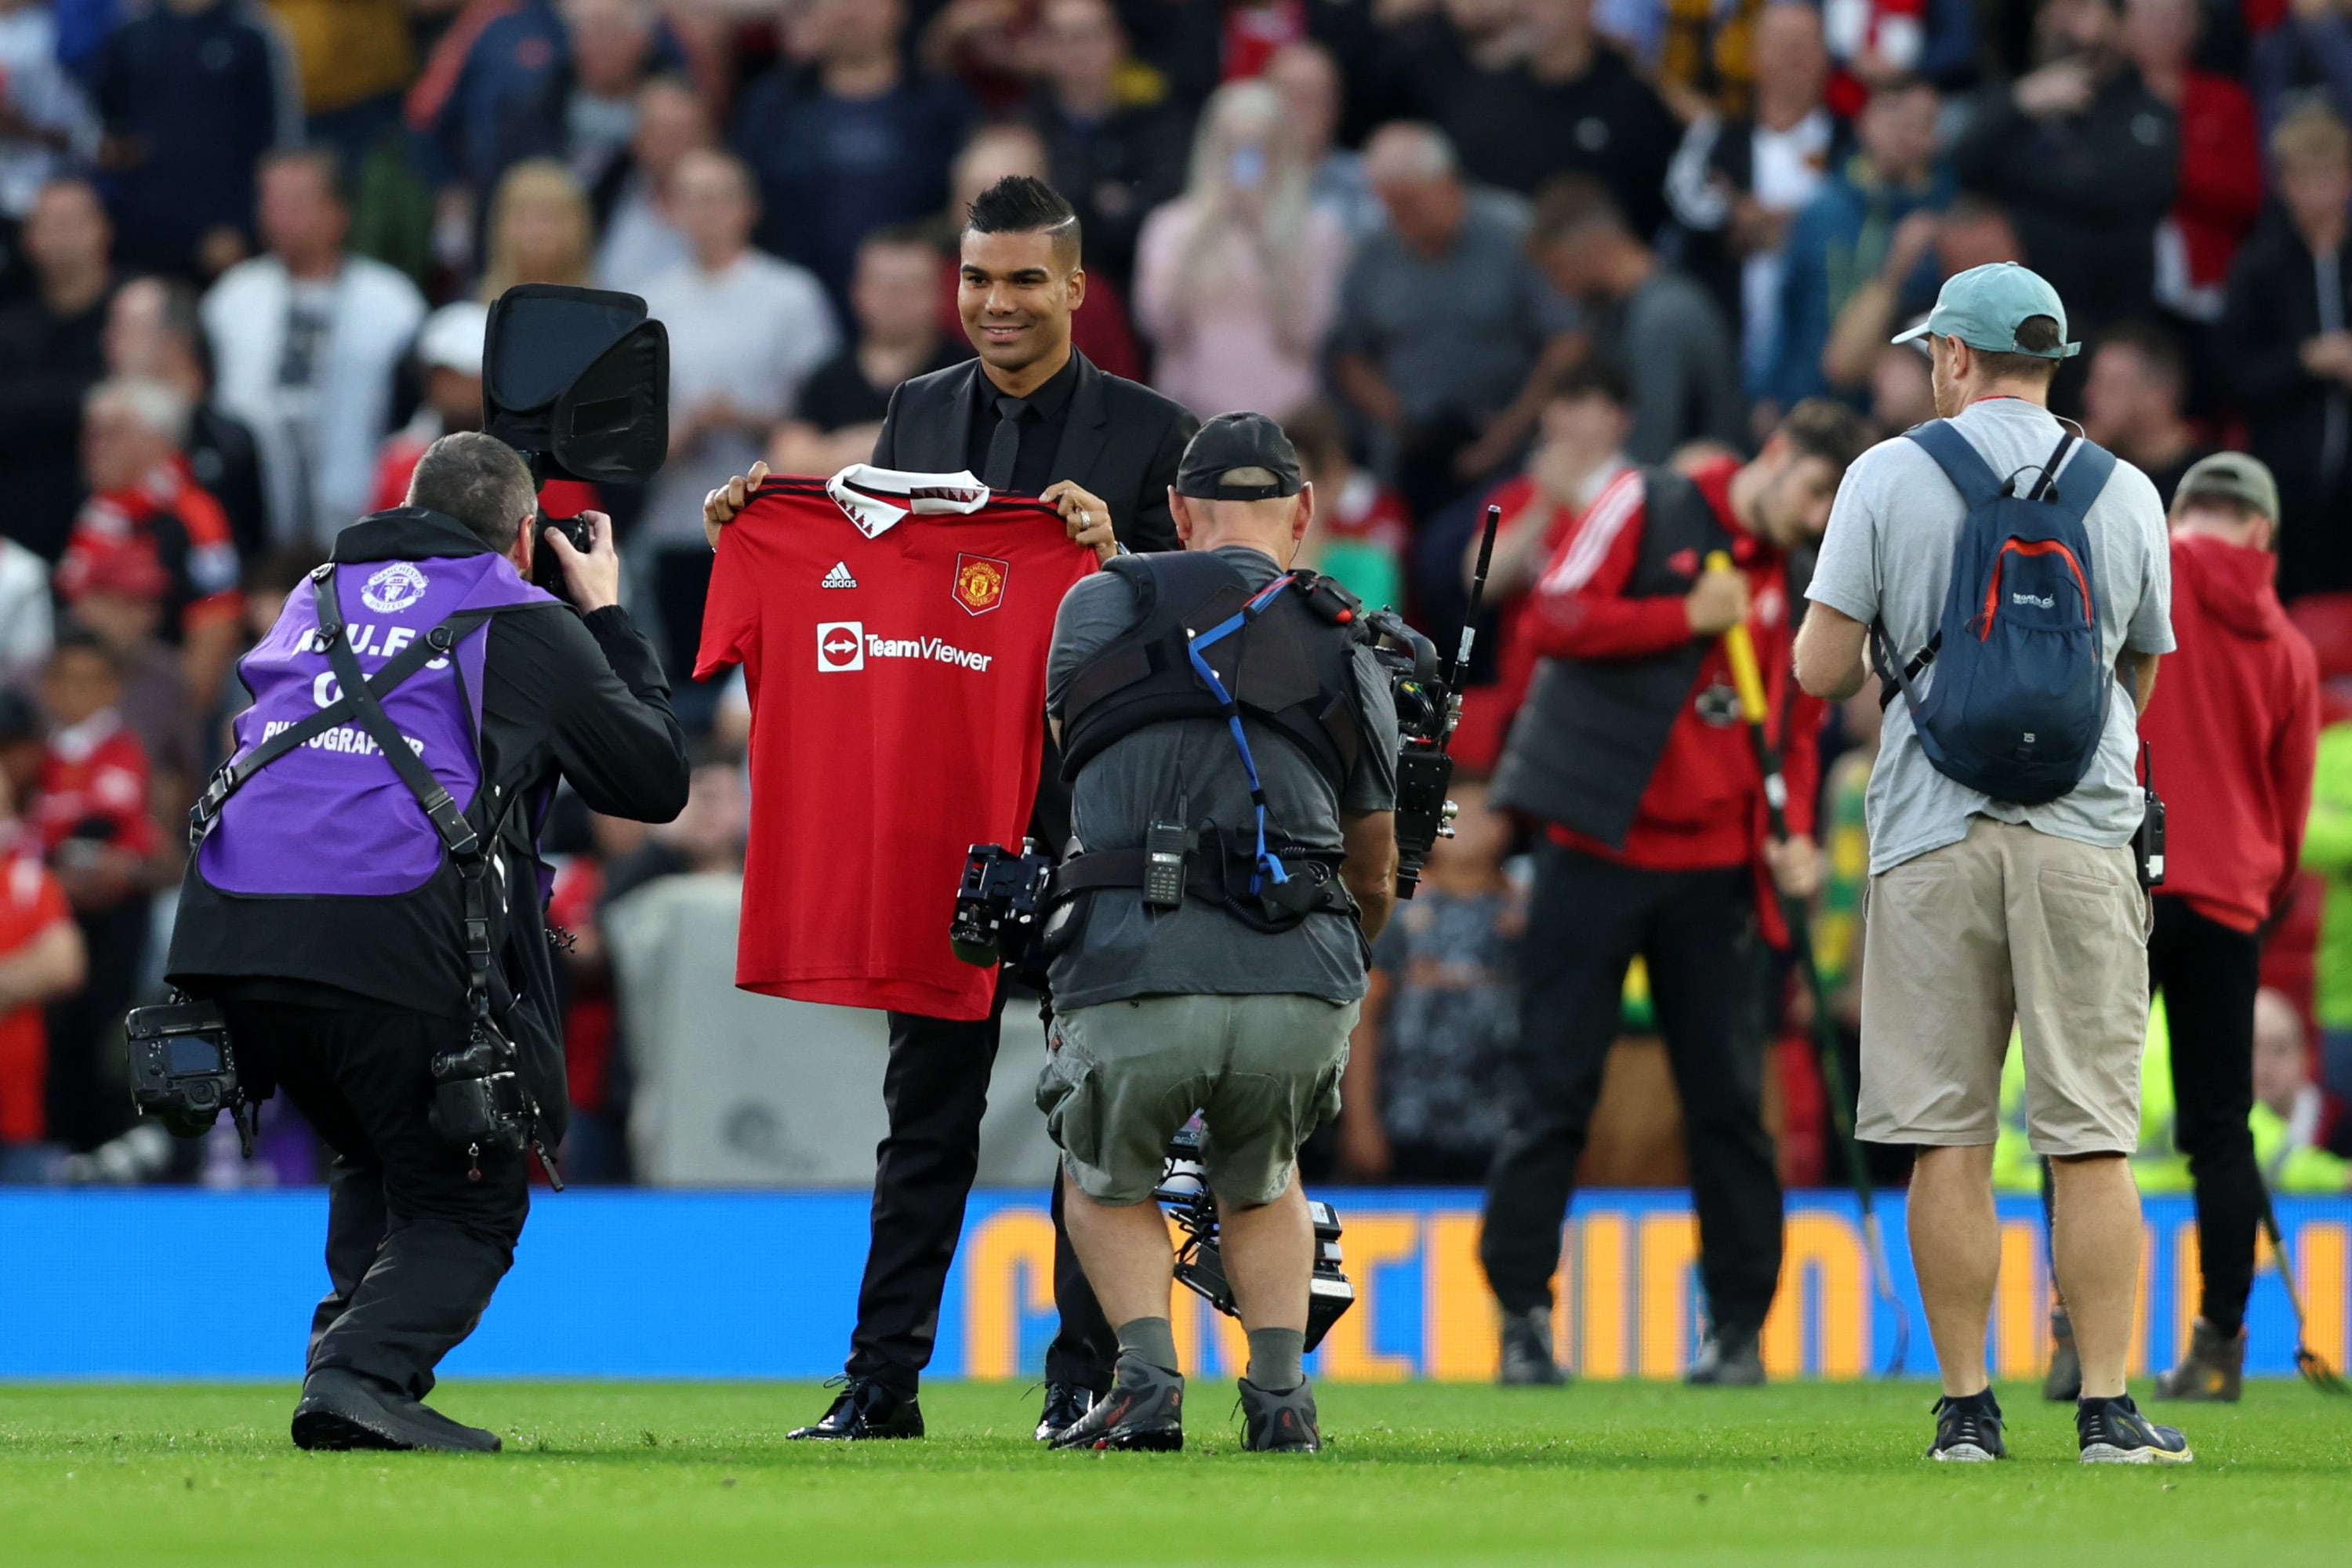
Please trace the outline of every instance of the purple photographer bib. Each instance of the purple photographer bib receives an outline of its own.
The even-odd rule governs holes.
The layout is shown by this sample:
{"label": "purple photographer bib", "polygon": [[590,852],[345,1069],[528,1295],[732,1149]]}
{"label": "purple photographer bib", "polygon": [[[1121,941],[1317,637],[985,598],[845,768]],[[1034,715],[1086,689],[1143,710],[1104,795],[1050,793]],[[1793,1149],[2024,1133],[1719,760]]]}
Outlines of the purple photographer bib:
{"label": "purple photographer bib", "polygon": [[[355,719],[314,737],[256,773],[226,803],[197,856],[201,875],[222,892],[257,896],[390,896],[413,892],[429,880],[445,858],[443,841],[414,795]],[[338,602],[357,663],[371,675],[452,615],[469,610],[557,601],[522,581],[505,558],[486,553],[468,557],[339,563],[335,574]],[[478,746],[487,621],[382,698],[387,719],[455,800],[469,808],[481,784]],[[237,755],[339,700],[342,692],[325,653],[317,647],[317,582],[305,577],[268,637],[239,662],[239,672],[256,701],[235,723]]]}

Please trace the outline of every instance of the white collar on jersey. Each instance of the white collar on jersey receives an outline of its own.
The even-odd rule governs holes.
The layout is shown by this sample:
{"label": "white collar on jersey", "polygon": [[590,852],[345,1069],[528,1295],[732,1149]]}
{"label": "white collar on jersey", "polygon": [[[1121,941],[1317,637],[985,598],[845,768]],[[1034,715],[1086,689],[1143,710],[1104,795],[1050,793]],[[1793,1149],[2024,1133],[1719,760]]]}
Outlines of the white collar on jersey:
{"label": "white collar on jersey", "polygon": [[855,463],[842,469],[825,483],[827,493],[866,538],[877,538],[908,514],[970,514],[983,509],[992,498],[990,489],[967,470],[950,474],[899,471]]}

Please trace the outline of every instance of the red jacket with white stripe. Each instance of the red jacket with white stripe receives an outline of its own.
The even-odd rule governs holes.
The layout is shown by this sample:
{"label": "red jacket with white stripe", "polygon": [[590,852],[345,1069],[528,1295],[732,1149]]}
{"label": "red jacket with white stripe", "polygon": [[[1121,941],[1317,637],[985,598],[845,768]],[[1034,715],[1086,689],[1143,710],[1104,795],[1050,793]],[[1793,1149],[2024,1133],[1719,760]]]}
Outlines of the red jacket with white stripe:
{"label": "red jacket with white stripe", "polygon": [[[1559,826],[1549,829],[1555,841],[1589,854],[1653,869],[1708,869],[1759,864],[1767,823],[1760,773],[1737,709],[1727,658],[1712,641],[1640,802],[1635,820],[1622,850]],[[1645,522],[1643,474],[1633,469],[1603,491],[1560,542],[1528,599],[1517,633],[1538,657],[1591,661],[1646,658],[1678,649],[1693,637],[1680,596],[1627,597],[1622,592],[1635,564]],[[1784,752],[1791,833],[1811,834],[1819,777],[1817,742],[1823,705],[1793,688],[1792,639],[1785,556],[1770,543],[1748,532],[1733,514],[1727,491],[1738,461],[1725,458],[1693,469],[1690,476],[1733,540],[1731,552],[1750,590],[1749,626],[1772,710],[1771,733]],[[1694,557],[1685,573],[1694,583],[1705,564]]]}

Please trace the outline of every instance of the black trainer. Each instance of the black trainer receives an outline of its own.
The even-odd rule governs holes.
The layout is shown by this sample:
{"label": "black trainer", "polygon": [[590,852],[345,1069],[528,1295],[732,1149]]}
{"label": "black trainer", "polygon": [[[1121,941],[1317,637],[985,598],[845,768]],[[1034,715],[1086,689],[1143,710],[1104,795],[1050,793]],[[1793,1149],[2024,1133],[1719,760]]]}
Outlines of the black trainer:
{"label": "black trainer", "polygon": [[1264,1389],[1243,1378],[1237,1383],[1245,1420],[1245,1449],[1252,1452],[1317,1453],[1321,1447],[1317,1408],[1309,1384],[1303,1379],[1297,1388],[1281,1393]]}
{"label": "black trainer", "polygon": [[2193,1462],[2194,1455],[2180,1430],[2151,1423],[2138,1412],[2133,1399],[2128,1394],[2108,1398],[2084,1398],[2077,1405],[2077,1426],[2082,1463],[2183,1464]]}
{"label": "black trainer", "polygon": [[870,1378],[848,1377],[837,1380],[843,1390],[817,1423],[789,1431],[787,1437],[793,1440],[841,1441],[922,1438],[926,1432],[917,1396],[901,1396]]}
{"label": "black trainer", "polygon": [[1756,1331],[1716,1330],[1706,1334],[1685,1380],[1691,1386],[1760,1386],[1767,1381]]}
{"label": "black trainer", "polygon": [[1990,1462],[2006,1458],[2002,1416],[1995,1395],[1989,1388],[1974,1395],[1960,1398],[1940,1396],[1932,1408],[1937,1417],[1936,1438],[1925,1457],[1941,1462]]}
{"label": "black trainer", "polygon": [[1176,1451],[1182,1449],[1181,1412],[1184,1381],[1181,1374],[1162,1370],[1131,1355],[1122,1354],[1116,1363],[1113,1387],[1093,1404],[1084,1415],[1052,1440],[1056,1449]]}
{"label": "black trainer", "polygon": [[502,1440],[488,1430],[463,1426],[379,1380],[346,1369],[328,1367],[309,1375],[291,1423],[291,1439],[305,1450],[379,1450],[385,1451],[499,1452]]}
{"label": "black trainer", "polygon": [[1560,1386],[1570,1381],[1566,1373],[1558,1364],[1552,1353],[1549,1309],[1537,1307],[1519,1312],[1505,1312],[1502,1324],[1501,1352],[1497,1381],[1502,1386]]}
{"label": "black trainer", "polygon": [[1048,1382],[1044,1405],[1034,1436],[1037,1441],[1050,1443],[1083,1417],[1097,1401],[1094,1392],[1080,1385]]}

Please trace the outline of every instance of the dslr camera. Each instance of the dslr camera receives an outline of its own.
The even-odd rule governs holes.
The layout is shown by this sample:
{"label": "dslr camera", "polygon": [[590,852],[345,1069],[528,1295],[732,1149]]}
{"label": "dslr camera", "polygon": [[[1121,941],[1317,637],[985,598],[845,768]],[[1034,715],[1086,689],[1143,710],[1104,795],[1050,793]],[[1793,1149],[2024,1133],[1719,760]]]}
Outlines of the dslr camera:
{"label": "dslr camera", "polygon": [[483,1152],[520,1154],[535,1142],[536,1110],[517,1071],[517,1055],[511,1044],[487,1020],[476,1021],[464,1047],[437,1053],[433,1058],[434,1098],[428,1114],[431,1129],[445,1142],[467,1151],[478,1177]]}
{"label": "dslr camera", "polygon": [[[217,1002],[196,1000],[176,991],[166,1004],[131,1009],[126,1018],[130,1086],[133,1103],[139,1114],[154,1117],[177,1137],[194,1137],[208,1130],[225,1109],[236,1118],[252,1102],[239,1081],[234,1049],[223,1013]],[[240,1120],[239,1131],[249,1152],[252,1129]]]}
{"label": "dslr camera", "polygon": [[[1163,1176],[1153,1194],[1185,1235],[1178,1250],[1175,1278],[1225,1316],[1239,1318],[1235,1297],[1221,1260],[1215,1201],[1207,1181],[1201,1148],[1206,1131],[1204,1118],[1197,1112],[1170,1140]],[[1343,1268],[1339,1241],[1343,1231],[1335,1210],[1328,1204],[1310,1200],[1308,1207],[1314,1228],[1316,1257],[1309,1286],[1308,1320],[1305,1333],[1305,1349],[1311,1352],[1355,1302],[1355,1291]]]}

